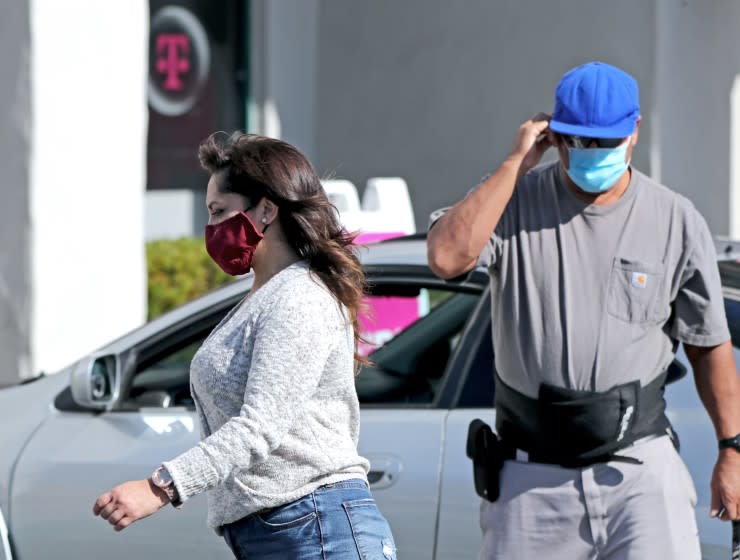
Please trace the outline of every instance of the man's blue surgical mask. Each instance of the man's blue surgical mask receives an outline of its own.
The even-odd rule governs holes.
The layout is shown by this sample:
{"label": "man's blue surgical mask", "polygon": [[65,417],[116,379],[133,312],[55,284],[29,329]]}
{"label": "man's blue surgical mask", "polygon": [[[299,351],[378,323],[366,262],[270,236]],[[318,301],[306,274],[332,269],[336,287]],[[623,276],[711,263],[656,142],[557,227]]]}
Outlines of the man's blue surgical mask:
{"label": "man's blue surgical mask", "polygon": [[615,148],[578,148],[568,147],[569,161],[569,166],[566,173],[578,187],[585,192],[593,194],[603,193],[612,187],[628,168],[630,162],[626,160],[626,153],[631,139]]}

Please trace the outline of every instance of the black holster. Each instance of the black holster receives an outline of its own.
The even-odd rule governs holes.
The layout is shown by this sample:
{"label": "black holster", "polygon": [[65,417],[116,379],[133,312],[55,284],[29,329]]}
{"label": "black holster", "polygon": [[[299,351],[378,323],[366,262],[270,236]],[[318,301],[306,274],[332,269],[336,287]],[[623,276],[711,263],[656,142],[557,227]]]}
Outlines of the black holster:
{"label": "black holster", "polygon": [[603,392],[572,390],[541,384],[537,400],[531,398],[508,387],[497,375],[495,398],[497,432],[507,444],[527,452],[531,461],[554,464],[575,468],[616,459],[625,459],[616,453],[644,436],[673,434],[665,412],[663,393],[666,376],[665,372],[644,387],[637,381],[617,386]]}
{"label": "black holster", "polygon": [[493,431],[489,425],[479,419],[475,419],[469,424],[466,450],[467,456],[473,461],[473,472],[475,489],[477,494],[491,502],[495,502],[499,498],[500,486],[500,472],[506,459],[512,458],[513,450],[508,449]]}
{"label": "black holster", "polygon": [[664,372],[643,387],[638,380],[620,385],[603,392],[573,390],[542,384],[536,400],[516,391],[496,376],[495,406],[496,410],[496,433],[480,419],[473,420],[469,426],[467,442],[467,455],[473,462],[475,488],[478,495],[492,502],[498,500],[500,487],[500,473],[505,460],[515,458],[517,448],[527,453],[529,461],[559,465],[570,468],[581,468],[595,463],[616,460],[640,463],[637,459],[621,456],[617,453],[642,437],[654,435],[669,435],[678,450],[678,440],[665,413],[664,386],[668,372]]}

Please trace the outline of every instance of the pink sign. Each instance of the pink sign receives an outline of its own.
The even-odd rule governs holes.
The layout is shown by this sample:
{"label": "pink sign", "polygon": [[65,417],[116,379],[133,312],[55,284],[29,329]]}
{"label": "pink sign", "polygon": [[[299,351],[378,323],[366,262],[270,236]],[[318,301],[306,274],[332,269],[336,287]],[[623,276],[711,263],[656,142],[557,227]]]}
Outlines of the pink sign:
{"label": "pink sign", "polygon": [[[419,299],[415,297],[385,296],[368,296],[365,300],[366,311],[358,316],[362,335],[366,342],[361,344],[358,352],[364,357],[382,345],[419,318]],[[387,239],[403,236],[403,232],[368,232],[360,235],[355,242],[359,244],[367,244]]]}
{"label": "pink sign", "polygon": [[355,243],[360,244],[367,244],[393,238],[400,237],[406,235],[402,232],[363,232],[356,238]]}

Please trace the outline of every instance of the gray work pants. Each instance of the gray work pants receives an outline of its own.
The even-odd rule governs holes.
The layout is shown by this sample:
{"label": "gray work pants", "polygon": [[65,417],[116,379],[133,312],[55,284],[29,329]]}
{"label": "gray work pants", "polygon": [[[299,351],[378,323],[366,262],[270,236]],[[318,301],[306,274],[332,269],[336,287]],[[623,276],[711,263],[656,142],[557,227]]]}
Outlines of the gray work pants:
{"label": "gray work pants", "polygon": [[557,466],[519,461],[506,461],[501,474],[501,495],[494,505],[483,499],[480,516],[482,539],[481,560],[504,559],[589,560],[641,560],[655,558],[669,558],[673,560],[698,560],[701,556],[694,509],[697,497],[689,472],[667,436],[638,442],[618,454],[641,459],[642,465],[613,461],[579,469],[568,469]]}

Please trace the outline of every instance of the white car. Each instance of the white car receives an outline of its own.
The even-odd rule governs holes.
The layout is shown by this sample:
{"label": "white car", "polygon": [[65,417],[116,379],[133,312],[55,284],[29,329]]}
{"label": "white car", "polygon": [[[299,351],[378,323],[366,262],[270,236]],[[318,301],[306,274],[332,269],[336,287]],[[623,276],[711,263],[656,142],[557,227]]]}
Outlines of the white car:
{"label": "white car", "polygon": [[[198,345],[231,306],[251,287],[249,276],[172,311],[113,342],[58,373],[0,392],[0,560],[25,560],[97,558],[117,560],[230,558],[225,543],[207,528],[204,496],[193,498],[181,511],[170,507],[118,534],[91,513],[93,501],[100,493],[125,480],[146,478],[160,462],[177,455],[198,442],[197,421],[188,387],[189,361]],[[371,460],[371,488],[394,533],[400,559],[412,560],[477,558],[480,541],[478,522],[479,499],[473,489],[472,464],[464,452],[469,421],[478,417],[494,425],[491,328],[487,273],[479,268],[457,283],[440,280],[428,269],[423,235],[370,245],[361,258],[373,291],[369,301],[377,317],[363,321],[367,336],[379,347],[368,349],[375,365],[361,372],[356,383],[362,406],[360,452]],[[730,525],[708,518],[710,473],[717,453],[714,432],[688,375],[667,389],[669,415],[682,441],[682,454],[693,475],[698,491],[697,515],[705,558],[729,558]],[[721,265],[727,286],[725,303],[732,330],[736,359],[740,364],[740,264],[726,256]],[[691,370],[681,350],[677,357]]]}

